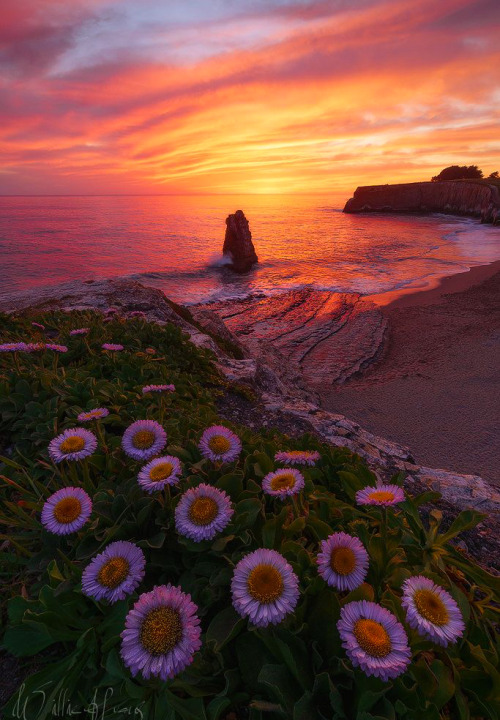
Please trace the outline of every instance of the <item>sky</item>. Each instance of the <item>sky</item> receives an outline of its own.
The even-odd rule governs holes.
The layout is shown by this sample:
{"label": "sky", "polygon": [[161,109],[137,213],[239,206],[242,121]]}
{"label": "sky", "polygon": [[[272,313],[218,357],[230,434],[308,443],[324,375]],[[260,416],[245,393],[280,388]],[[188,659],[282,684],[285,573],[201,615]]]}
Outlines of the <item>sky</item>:
{"label": "sky", "polygon": [[357,185],[427,180],[449,164],[478,164],[487,174],[500,168],[500,0],[2,0],[0,16],[0,194],[345,193],[348,197]]}

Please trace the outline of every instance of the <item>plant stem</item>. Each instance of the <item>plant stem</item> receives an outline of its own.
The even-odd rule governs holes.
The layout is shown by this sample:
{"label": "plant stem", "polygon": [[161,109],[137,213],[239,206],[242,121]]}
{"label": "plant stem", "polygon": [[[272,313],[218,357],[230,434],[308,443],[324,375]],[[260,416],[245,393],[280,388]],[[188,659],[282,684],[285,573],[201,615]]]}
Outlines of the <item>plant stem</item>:
{"label": "plant stem", "polygon": [[96,422],[96,432],[103,452],[106,453],[108,452],[108,448],[106,444],[104,432],[99,419],[97,419]]}
{"label": "plant stem", "polygon": [[381,580],[383,580],[387,573],[388,558],[387,537],[387,507],[384,505],[381,509],[381,526],[382,548],[382,575]]}
{"label": "plant stem", "polygon": [[21,373],[21,370],[19,364],[19,360],[17,351],[13,353],[14,362],[18,375],[22,374]]}
{"label": "plant stem", "polygon": [[92,492],[95,488],[95,486],[90,476],[90,471],[87,458],[82,461],[82,466],[85,484],[87,485],[88,490]]}
{"label": "plant stem", "polygon": [[77,469],[76,468],[74,462],[70,461],[69,462],[69,473],[71,481],[73,482],[75,486],[79,486],[79,481]]}
{"label": "plant stem", "polygon": [[296,495],[292,495],[292,504],[294,512],[295,518],[299,518],[301,516],[301,512]]}

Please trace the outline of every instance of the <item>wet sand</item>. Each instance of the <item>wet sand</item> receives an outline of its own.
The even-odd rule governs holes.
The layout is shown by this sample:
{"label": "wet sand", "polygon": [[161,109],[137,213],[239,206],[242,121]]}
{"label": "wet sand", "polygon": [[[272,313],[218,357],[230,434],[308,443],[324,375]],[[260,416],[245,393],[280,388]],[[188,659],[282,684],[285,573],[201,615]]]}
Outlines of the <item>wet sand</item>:
{"label": "wet sand", "polygon": [[323,387],[322,402],[325,408],[345,415],[374,433],[410,447],[417,463],[463,473],[477,474],[496,484],[500,484],[500,261],[441,280],[437,287],[428,290],[408,292],[393,299],[390,294],[373,297],[387,321],[384,342],[376,357],[363,372],[352,376],[343,384]]}

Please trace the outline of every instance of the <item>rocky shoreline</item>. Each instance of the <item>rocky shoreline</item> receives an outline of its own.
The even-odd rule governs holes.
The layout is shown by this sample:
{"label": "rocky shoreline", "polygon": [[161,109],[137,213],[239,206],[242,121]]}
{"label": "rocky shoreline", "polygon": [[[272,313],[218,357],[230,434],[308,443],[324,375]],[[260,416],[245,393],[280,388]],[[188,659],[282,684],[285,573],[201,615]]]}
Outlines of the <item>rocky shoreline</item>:
{"label": "rocky shoreline", "polygon": [[[477,560],[490,567],[492,557],[500,557],[500,492],[480,476],[455,473],[416,464],[410,449],[369,432],[360,425],[344,416],[321,408],[318,395],[326,380],[319,353],[314,362],[318,372],[313,376],[312,392],[300,366],[305,357],[315,352],[314,348],[304,354],[308,337],[330,343],[345,342],[347,336],[338,335],[351,322],[360,324],[351,326],[351,333],[363,339],[361,346],[369,349],[351,359],[346,367],[359,367],[377,345],[377,336],[383,329],[375,308],[370,305],[363,309],[369,315],[365,324],[355,319],[365,301],[356,295],[332,299],[316,297],[317,311],[313,316],[312,332],[299,325],[291,332],[280,332],[279,314],[284,312],[282,322],[289,323],[291,315],[301,313],[303,303],[311,301],[299,295],[285,298],[285,313],[281,302],[275,306],[271,299],[255,300],[264,304],[264,323],[257,319],[254,325],[249,322],[255,307],[237,307],[231,318],[225,317],[220,308],[201,307],[189,309],[175,305],[160,291],[129,280],[70,281],[55,287],[41,288],[0,297],[0,311],[20,313],[53,309],[72,310],[81,309],[105,312],[112,308],[124,318],[140,310],[148,321],[163,324],[171,322],[189,334],[192,342],[214,352],[219,370],[227,378],[229,391],[220,408],[222,415],[239,422],[252,422],[257,427],[276,427],[292,435],[310,431],[331,444],[345,447],[363,457],[380,477],[386,479],[399,472],[406,473],[405,484],[411,492],[431,489],[441,493],[443,511],[453,514],[462,509],[473,509],[486,513],[488,517],[471,536],[469,548]],[[251,400],[231,392],[231,385],[250,389]],[[241,317],[245,317],[246,332],[241,331]],[[323,336],[329,324],[336,328]],[[330,353],[335,346],[327,345]]]}
{"label": "rocky shoreline", "polygon": [[478,218],[484,223],[500,224],[500,189],[497,185],[479,181],[451,181],[449,182],[422,182],[358,187],[353,196],[345,205],[344,212],[349,213],[372,212],[387,212],[418,213],[439,212]]}

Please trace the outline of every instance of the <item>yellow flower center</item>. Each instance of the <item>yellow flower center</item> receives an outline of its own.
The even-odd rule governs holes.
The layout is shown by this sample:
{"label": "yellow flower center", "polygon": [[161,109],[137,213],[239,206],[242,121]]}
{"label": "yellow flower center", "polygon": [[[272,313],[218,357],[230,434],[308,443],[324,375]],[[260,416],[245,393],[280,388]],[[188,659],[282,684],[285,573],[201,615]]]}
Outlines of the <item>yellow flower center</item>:
{"label": "yellow flower center", "polygon": [[80,500],[75,497],[66,497],[62,499],[55,505],[53,513],[55,518],[59,523],[66,524],[73,522],[79,517],[82,509]]}
{"label": "yellow flower center", "polygon": [[330,566],[333,571],[340,575],[348,575],[356,568],[356,558],[352,549],[348,547],[334,547],[331,553],[330,562]]}
{"label": "yellow flower center", "polygon": [[121,583],[125,580],[129,572],[130,566],[128,561],[122,557],[117,556],[112,558],[103,565],[97,576],[97,580],[101,585],[111,589],[115,589]]}
{"label": "yellow flower center", "polygon": [[150,474],[150,480],[153,482],[159,482],[167,479],[172,474],[173,468],[172,463],[168,462],[164,462],[156,465],[151,469]]}
{"label": "yellow flower center", "polygon": [[159,607],[149,612],[143,621],[140,632],[140,641],[144,649],[152,655],[157,656],[165,654],[174,649],[181,640],[183,635],[182,625],[180,615],[178,611],[169,607]]}
{"label": "yellow flower center", "polygon": [[149,449],[153,444],[155,440],[155,435],[152,431],[148,430],[140,430],[134,434],[132,441],[133,446],[137,449]]}
{"label": "yellow flower center", "polygon": [[446,607],[440,597],[432,591],[427,589],[420,589],[415,592],[413,596],[416,608],[421,616],[431,622],[435,625],[440,626],[446,625],[449,621],[449,615]]}
{"label": "yellow flower center", "polygon": [[208,442],[209,449],[216,454],[223,454],[229,451],[231,447],[231,443],[225,436],[221,435],[213,435]]}
{"label": "yellow flower center", "polygon": [[83,438],[76,435],[67,437],[60,445],[60,451],[66,454],[77,452],[83,450],[85,446],[85,442]]}
{"label": "yellow flower center", "polygon": [[373,657],[380,658],[386,657],[391,651],[392,647],[390,638],[384,626],[380,623],[370,619],[362,618],[355,623],[353,631],[357,641],[361,648],[368,654]]}
{"label": "yellow flower center", "polygon": [[286,489],[292,489],[295,485],[296,480],[295,476],[291,473],[282,473],[271,479],[270,486],[272,491],[278,491]]}
{"label": "yellow flower center", "polygon": [[197,525],[204,526],[210,524],[216,517],[219,511],[218,505],[212,498],[206,497],[197,497],[192,503],[189,509],[189,517],[192,522]]}
{"label": "yellow flower center", "polygon": [[309,452],[305,451],[288,451],[288,455],[295,457],[309,456],[310,454]]}
{"label": "yellow flower center", "polygon": [[394,501],[395,497],[394,493],[390,491],[375,491],[369,494],[369,500],[374,500],[378,502],[390,502]]}
{"label": "yellow flower center", "polygon": [[284,587],[282,576],[278,569],[271,565],[265,564],[258,564],[250,573],[247,580],[248,591],[252,597],[262,603],[272,603],[282,595]]}

